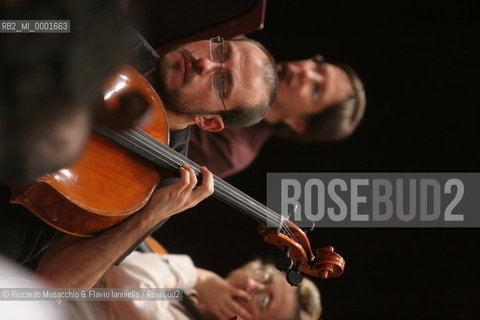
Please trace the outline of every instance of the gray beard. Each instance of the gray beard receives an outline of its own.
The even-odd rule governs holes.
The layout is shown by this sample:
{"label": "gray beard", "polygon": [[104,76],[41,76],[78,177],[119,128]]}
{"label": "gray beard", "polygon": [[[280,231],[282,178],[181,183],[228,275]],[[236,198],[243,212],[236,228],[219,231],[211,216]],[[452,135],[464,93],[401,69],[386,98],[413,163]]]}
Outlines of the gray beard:
{"label": "gray beard", "polygon": [[[157,92],[160,96],[163,103],[166,109],[177,114],[184,115],[192,115],[205,114],[205,111],[200,110],[196,110],[190,107],[183,96],[181,92],[181,88],[173,90],[168,90],[164,79],[166,78],[165,75],[166,71],[170,69],[179,70],[180,68],[179,63],[172,64],[165,60],[163,55],[159,61],[157,66],[158,70],[156,74],[156,80],[155,78]],[[187,86],[193,81],[193,76],[190,76],[186,81],[183,86]],[[190,56],[190,53],[185,50],[184,49],[184,53]]]}

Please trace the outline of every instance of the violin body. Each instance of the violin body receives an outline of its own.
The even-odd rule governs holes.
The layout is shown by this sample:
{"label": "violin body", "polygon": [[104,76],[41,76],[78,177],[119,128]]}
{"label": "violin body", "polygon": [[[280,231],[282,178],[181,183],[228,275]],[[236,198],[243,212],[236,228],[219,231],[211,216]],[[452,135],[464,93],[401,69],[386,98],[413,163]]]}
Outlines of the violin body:
{"label": "violin body", "polygon": [[[12,187],[13,191],[12,202],[20,204],[26,207],[46,223],[66,233],[78,236],[89,236],[114,225],[127,218],[145,205],[160,181],[160,175],[155,165],[97,133],[93,132],[81,158],[71,166],[40,177],[34,184],[26,188]],[[169,132],[164,109],[160,99],[149,83],[135,71],[127,67],[110,81],[105,92],[107,108],[115,108],[121,95],[134,91],[141,94],[148,102],[150,115],[148,123],[138,127],[163,143],[168,143]]]}

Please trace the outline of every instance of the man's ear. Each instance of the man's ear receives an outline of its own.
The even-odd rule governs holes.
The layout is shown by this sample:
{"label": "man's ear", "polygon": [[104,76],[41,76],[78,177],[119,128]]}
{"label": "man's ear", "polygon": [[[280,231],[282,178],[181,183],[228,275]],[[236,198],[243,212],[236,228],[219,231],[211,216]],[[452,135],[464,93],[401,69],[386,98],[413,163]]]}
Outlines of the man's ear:
{"label": "man's ear", "polygon": [[225,126],[223,122],[222,116],[215,114],[212,115],[205,115],[195,116],[195,123],[202,129],[207,131],[216,132],[223,130]]}
{"label": "man's ear", "polygon": [[300,118],[290,118],[292,117],[284,119],[284,122],[291,130],[300,135],[304,133],[305,132],[307,127],[307,123],[306,119]]}

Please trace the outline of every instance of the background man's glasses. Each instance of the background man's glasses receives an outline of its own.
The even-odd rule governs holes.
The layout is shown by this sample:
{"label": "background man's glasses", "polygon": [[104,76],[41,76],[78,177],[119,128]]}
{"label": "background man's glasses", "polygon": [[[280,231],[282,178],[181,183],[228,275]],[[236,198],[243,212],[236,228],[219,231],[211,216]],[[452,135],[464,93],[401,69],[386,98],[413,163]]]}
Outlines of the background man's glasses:
{"label": "background man's glasses", "polygon": [[[266,270],[262,268],[260,268],[252,270],[252,277],[258,282],[262,284],[267,284],[271,282],[273,277],[273,275]],[[267,291],[259,289],[255,291],[255,293],[257,298],[257,302],[260,309],[266,309],[270,300],[270,295]]]}

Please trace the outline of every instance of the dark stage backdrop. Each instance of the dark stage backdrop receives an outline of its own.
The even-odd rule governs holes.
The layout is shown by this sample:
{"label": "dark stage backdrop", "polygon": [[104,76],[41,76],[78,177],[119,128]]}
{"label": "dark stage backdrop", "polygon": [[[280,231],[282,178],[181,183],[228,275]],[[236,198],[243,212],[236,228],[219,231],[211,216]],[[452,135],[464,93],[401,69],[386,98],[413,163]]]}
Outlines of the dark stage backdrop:
{"label": "dark stage backdrop", "polygon": [[[479,36],[480,1],[427,2],[423,1],[386,1],[379,3],[360,1],[295,1],[277,0],[268,2],[265,29],[251,36],[265,44],[279,61],[306,58],[318,52],[331,59],[348,62],[357,70],[365,83],[368,105],[364,120],[353,137],[344,142],[333,145],[296,145],[277,140],[270,141],[252,167],[228,181],[260,200],[265,202],[266,172],[478,172],[480,168],[478,149],[479,127],[478,123],[480,52]],[[310,234],[314,246],[332,245],[347,261],[345,274],[337,279],[316,282],[321,288],[325,319],[479,319],[479,264],[476,260],[479,229],[323,229],[319,228]],[[190,254],[199,266],[215,270],[222,274],[257,255],[275,255],[277,250],[262,242],[256,231],[256,223],[232,209],[213,199],[204,202],[196,209],[173,218],[154,235],[171,251]]]}

